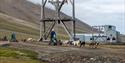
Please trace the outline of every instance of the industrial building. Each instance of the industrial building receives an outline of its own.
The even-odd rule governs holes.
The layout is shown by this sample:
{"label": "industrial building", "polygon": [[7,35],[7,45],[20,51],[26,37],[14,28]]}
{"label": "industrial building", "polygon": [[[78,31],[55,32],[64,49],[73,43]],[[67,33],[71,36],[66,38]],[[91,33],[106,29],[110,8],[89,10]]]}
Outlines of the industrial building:
{"label": "industrial building", "polygon": [[[77,37],[80,41],[91,42],[93,41],[98,42],[107,42],[105,43],[109,42],[113,43],[120,42],[119,38],[120,34],[121,33],[117,31],[115,26],[111,25],[102,25],[100,26],[92,26],[92,33],[88,33],[86,34],[84,33],[80,34],[76,34],[76,39]],[[97,30],[97,32],[93,31],[96,30]]]}

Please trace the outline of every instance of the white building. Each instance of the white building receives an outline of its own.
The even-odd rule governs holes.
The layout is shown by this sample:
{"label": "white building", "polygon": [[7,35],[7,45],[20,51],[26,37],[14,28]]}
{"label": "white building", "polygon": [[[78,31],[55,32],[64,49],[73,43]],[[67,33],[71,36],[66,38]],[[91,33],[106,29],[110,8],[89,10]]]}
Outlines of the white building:
{"label": "white building", "polygon": [[83,34],[76,34],[76,38],[80,40],[81,41],[85,41],[85,35]]}
{"label": "white building", "polygon": [[[87,34],[76,34],[76,38],[79,38],[81,41],[92,42],[93,40],[99,42],[119,42],[119,36],[120,34],[117,30],[116,32],[116,27],[111,25],[105,25],[101,27],[103,27],[103,30],[102,28],[101,33],[95,33],[91,34],[93,33]],[[102,34],[102,32],[103,32],[103,33]]]}
{"label": "white building", "polygon": [[107,42],[118,42],[118,37],[119,33],[120,32],[116,31],[116,27],[111,25],[105,25],[104,30],[105,28],[104,33],[106,37],[107,35]]}

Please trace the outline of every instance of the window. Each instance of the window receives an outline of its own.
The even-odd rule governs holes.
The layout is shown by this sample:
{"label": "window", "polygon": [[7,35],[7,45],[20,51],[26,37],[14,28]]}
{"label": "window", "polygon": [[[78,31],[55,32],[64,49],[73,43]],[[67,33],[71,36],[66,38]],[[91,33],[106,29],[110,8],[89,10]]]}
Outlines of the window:
{"label": "window", "polygon": [[109,29],[112,29],[112,26],[109,26]]}
{"label": "window", "polygon": [[89,39],[92,40],[92,38]]}
{"label": "window", "polygon": [[111,33],[110,36],[113,36]]}
{"label": "window", "polygon": [[90,38],[90,40],[94,40],[94,38]]}
{"label": "window", "polygon": [[109,36],[107,39],[108,40],[110,40]]}
{"label": "window", "polygon": [[116,40],[115,36],[114,38],[113,36],[112,40]]}

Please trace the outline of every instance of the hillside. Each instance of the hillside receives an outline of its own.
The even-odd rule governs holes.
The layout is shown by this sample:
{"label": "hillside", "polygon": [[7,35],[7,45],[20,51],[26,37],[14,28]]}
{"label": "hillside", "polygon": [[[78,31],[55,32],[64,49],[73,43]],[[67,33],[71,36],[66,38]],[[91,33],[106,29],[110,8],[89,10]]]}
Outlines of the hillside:
{"label": "hillside", "polygon": [[[23,33],[35,35],[39,36],[39,29],[40,13],[40,5],[34,4],[26,0],[0,0],[0,29],[5,30],[13,31]],[[76,20],[76,31],[79,32],[90,32],[91,28],[89,25],[77,19]],[[50,16],[48,17],[52,18],[56,15],[54,15],[54,10],[47,8],[45,8],[45,11],[47,11],[46,14],[46,16]],[[59,32],[62,36],[62,33],[65,37],[64,33],[65,34],[67,33],[62,30],[64,30],[63,28],[59,28]],[[62,17],[60,18],[71,18],[71,17],[63,13],[61,15]],[[71,24],[71,22],[66,23],[67,26],[70,26]],[[69,29],[71,29],[70,27]]]}
{"label": "hillside", "polygon": [[[28,34],[32,35],[39,36],[39,29],[40,13],[40,5],[35,4],[30,2],[26,0],[0,0],[0,31],[1,29],[4,30],[12,31],[16,32]],[[78,34],[79,32],[86,33],[90,33],[91,31],[91,27],[87,24],[82,21],[81,21],[78,19],[76,19],[76,30]],[[56,15],[54,15],[54,10],[47,8],[45,8],[46,14],[46,16],[50,16],[48,17],[52,18]],[[61,36],[65,37],[66,33],[67,32],[62,31],[64,30],[61,26],[59,29],[59,34],[60,32]],[[62,17],[60,18],[71,18],[71,17],[63,13],[61,15]],[[67,23],[65,24],[70,27],[71,24],[71,22]],[[123,35],[122,38],[123,39],[124,39]],[[70,29],[72,28],[68,28]]]}

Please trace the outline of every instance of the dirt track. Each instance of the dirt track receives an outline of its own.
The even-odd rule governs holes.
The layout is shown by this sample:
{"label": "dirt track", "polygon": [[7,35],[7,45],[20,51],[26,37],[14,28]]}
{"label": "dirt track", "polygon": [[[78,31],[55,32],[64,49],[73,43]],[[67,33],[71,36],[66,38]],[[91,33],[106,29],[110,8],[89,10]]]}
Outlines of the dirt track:
{"label": "dirt track", "polygon": [[99,48],[95,49],[94,49],[87,47],[80,48],[76,47],[69,47],[53,46],[49,46],[44,43],[26,43],[21,42],[17,43],[11,43],[11,47],[25,49],[32,50],[38,52],[39,54],[38,58],[42,61],[44,61],[48,63],[125,63],[125,48],[121,48],[115,49],[103,47],[100,46]]}

